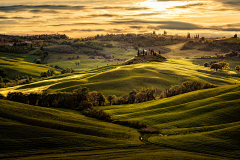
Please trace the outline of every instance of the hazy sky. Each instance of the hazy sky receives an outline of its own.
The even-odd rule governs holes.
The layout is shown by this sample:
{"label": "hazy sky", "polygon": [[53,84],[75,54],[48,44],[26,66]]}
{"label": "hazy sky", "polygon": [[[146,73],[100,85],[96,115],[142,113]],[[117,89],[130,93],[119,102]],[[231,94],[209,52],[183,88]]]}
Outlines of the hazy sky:
{"label": "hazy sky", "polygon": [[0,0],[0,34],[26,35],[27,34],[33,35],[38,34],[48,34],[57,33],[66,34],[71,37],[82,37],[93,36],[97,34],[102,34],[111,33],[115,34],[122,33],[136,33],[151,32],[155,30],[157,34],[162,33],[165,29],[170,34],[187,35],[187,31],[193,34],[200,34],[200,36],[217,36],[221,37],[224,36],[228,37],[232,36],[240,31],[240,0],[181,0],[119,0],[115,1],[99,0],[56,0],[52,1],[46,0],[9,0],[2,2]]}

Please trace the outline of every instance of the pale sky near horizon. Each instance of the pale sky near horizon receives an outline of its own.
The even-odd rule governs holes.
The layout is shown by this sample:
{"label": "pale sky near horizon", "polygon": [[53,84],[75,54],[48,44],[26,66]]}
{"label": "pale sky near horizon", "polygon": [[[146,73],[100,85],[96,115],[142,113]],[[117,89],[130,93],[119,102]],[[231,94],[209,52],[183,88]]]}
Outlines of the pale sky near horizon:
{"label": "pale sky near horizon", "polygon": [[46,0],[10,0],[2,2],[0,1],[0,34],[21,35],[52,34],[57,33],[65,34],[74,38],[92,36],[99,34],[140,33],[152,32],[154,29],[157,34],[162,33],[165,29],[169,34],[176,35],[174,34],[185,35],[189,32],[193,35],[198,34],[205,37],[231,37],[235,34],[238,34],[240,30],[240,0],[154,0],[120,0],[116,1],[98,0],[56,0],[52,1]]}

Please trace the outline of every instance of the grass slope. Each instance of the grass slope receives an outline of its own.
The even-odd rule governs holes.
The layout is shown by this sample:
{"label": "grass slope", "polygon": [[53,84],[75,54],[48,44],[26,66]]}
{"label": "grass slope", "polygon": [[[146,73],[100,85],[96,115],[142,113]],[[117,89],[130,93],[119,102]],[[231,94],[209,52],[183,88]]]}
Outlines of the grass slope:
{"label": "grass slope", "polygon": [[28,159],[112,159],[151,159],[155,158],[168,159],[208,159],[212,160],[219,159],[226,159],[222,157],[206,154],[189,152],[149,145],[143,145],[143,143],[139,141],[140,134],[134,129],[100,121],[80,115],[79,112],[60,108],[54,109],[27,105],[0,99],[0,138],[0,151],[1,149],[0,158]]}
{"label": "grass slope", "polygon": [[[180,84],[187,78],[183,77],[180,77],[174,74],[170,75],[162,73],[157,72],[153,70],[141,68],[127,67],[121,67],[121,68],[106,72],[101,73],[82,80],[77,80],[61,83],[63,84],[56,85],[50,88],[51,90],[64,91],[71,91],[77,88],[79,88],[79,86],[84,86],[88,87],[91,91],[95,90],[103,92],[106,95],[110,94],[114,94],[118,96],[120,96],[123,94],[128,94],[128,92],[132,89],[136,89],[140,90],[142,88],[152,87],[164,90],[170,87],[171,85],[176,84]],[[131,86],[131,88],[128,87]]]}
{"label": "grass slope", "polygon": [[0,59],[0,68],[7,72],[7,78],[14,79],[18,75],[22,76],[26,75],[35,77],[39,77],[41,72],[45,72],[50,69],[50,67],[39,64],[38,64],[27,62],[24,60],[18,59],[14,59],[2,57]]}
{"label": "grass slope", "polygon": [[164,90],[169,88],[173,85],[180,85],[184,81],[191,79],[200,80],[211,83],[216,85],[231,84],[239,83],[239,79],[237,74],[229,71],[222,71],[216,72],[202,66],[197,65],[193,64],[191,60],[184,59],[182,60],[173,59],[165,62],[159,63],[156,62],[131,65],[121,66],[117,66],[112,70],[105,70],[100,73],[96,73],[98,69],[94,69],[95,75],[79,80],[72,80],[66,81],[60,84],[53,85],[50,89],[53,91],[65,91],[69,92],[81,86],[86,86],[92,91],[97,90],[95,91],[102,92],[105,96],[112,94],[119,96],[123,94],[127,94],[133,89],[141,90],[141,88],[153,87],[159,90]]}
{"label": "grass slope", "polygon": [[240,118],[238,113],[240,112],[240,85],[228,85],[216,88],[197,91],[184,94],[168,98],[137,104],[112,106],[98,107],[110,114],[116,119],[132,121],[138,121],[159,129],[161,133],[170,136],[162,137],[158,135],[152,136],[148,139],[151,143],[174,148],[179,149],[219,155],[235,158],[240,158],[240,148],[238,132],[240,127]]}
{"label": "grass slope", "polygon": [[134,129],[100,121],[86,117],[76,112],[70,112],[60,111],[60,110],[34,106],[4,100],[0,100],[0,131],[1,129],[0,138],[0,151],[1,149],[0,157],[5,157],[25,156],[33,154],[56,153],[76,151],[97,149],[110,148],[114,148],[140,145],[141,143],[139,139],[140,134]]}

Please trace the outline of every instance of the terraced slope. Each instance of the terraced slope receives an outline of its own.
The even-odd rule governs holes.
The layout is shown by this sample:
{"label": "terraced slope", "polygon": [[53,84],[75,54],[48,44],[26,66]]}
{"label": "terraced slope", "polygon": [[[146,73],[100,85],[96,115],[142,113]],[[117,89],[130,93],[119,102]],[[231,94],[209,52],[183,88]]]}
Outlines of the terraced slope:
{"label": "terraced slope", "polygon": [[67,112],[55,109],[33,106],[4,100],[0,100],[0,145],[0,158],[15,157],[38,154],[55,153],[74,152],[78,151],[99,149],[114,148],[133,146],[137,146],[143,143],[139,139],[140,134],[137,130],[130,128],[100,121],[86,117],[76,112]]}
{"label": "terraced slope", "polygon": [[138,104],[97,107],[112,115],[114,119],[133,121],[138,121],[159,129],[163,135],[169,135],[166,137],[162,137],[158,135],[152,136],[147,140],[150,142],[159,145],[179,149],[214,154],[235,158],[240,158],[240,145],[239,141],[240,117],[239,115],[240,111],[240,85],[225,85],[225,86],[212,89],[209,89],[192,92],[172,97]]}

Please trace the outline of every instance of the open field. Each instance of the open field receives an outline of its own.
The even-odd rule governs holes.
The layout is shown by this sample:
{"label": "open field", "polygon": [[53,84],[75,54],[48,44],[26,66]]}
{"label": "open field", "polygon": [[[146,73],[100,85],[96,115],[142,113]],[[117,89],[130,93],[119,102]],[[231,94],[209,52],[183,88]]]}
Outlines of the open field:
{"label": "open field", "polygon": [[184,50],[180,50],[184,44],[185,43],[179,43],[181,44],[172,45],[168,45],[164,47],[171,49],[171,51],[167,53],[166,53],[162,55],[168,58],[191,58],[195,56],[204,56],[208,55],[213,56],[217,53],[219,53],[219,51],[202,51],[195,49]]}
{"label": "open field", "polygon": [[236,72],[224,71],[216,72],[205,67],[193,64],[191,59],[183,59],[179,60],[175,59],[176,60],[169,60],[165,62],[161,63],[149,63],[130,65],[123,66],[119,66],[114,70],[93,75],[84,79],[78,80],[72,80],[66,81],[60,84],[53,85],[50,89],[52,91],[72,91],[82,86],[88,87],[91,91],[95,90],[99,92],[103,92],[104,95],[114,94],[120,97],[123,93],[127,94],[133,89],[139,90],[143,88],[153,87],[159,90],[164,90],[169,88],[173,85],[179,85],[183,82],[187,80],[193,79],[206,81],[216,85],[231,84],[240,83],[238,76]]}
{"label": "open field", "polygon": [[192,59],[190,60],[194,63],[193,64],[201,65],[202,67],[205,62],[215,61],[220,62],[224,62],[229,63],[229,68],[235,70],[235,67],[238,65],[240,65],[240,61],[239,60],[235,60],[221,59]]}
{"label": "open field", "polygon": [[[240,119],[239,115],[240,109],[240,74],[230,70],[214,71],[202,65],[211,59],[169,59],[162,63],[154,62],[142,63],[131,65],[122,65],[114,63],[102,63],[103,60],[85,58],[52,62],[45,66],[31,63],[33,56],[9,54],[4,53],[0,60],[0,67],[9,72],[10,76],[25,75],[39,76],[41,72],[48,71],[50,65],[57,65],[64,68],[72,68],[78,72],[60,75],[54,76],[31,83],[0,89],[0,93],[5,95],[10,91],[17,91],[25,93],[40,92],[47,89],[51,92],[70,92],[81,87],[88,87],[90,91],[102,92],[106,96],[113,94],[117,96],[128,93],[133,89],[139,90],[150,87],[157,89],[157,99],[142,103],[94,107],[110,114],[112,119],[143,123],[156,132],[147,132],[98,120],[84,116],[78,111],[60,108],[47,108],[18,103],[0,99],[0,158],[29,159],[151,159],[240,159],[240,145],[239,141]],[[160,92],[174,85],[179,85],[188,80],[198,80],[215,84],[216,88],[200,90],[162,99],[158,99]],[[135,53],[134,49],[104,48],[105,52],[114,53],[115,58],[132,57]],[[180,51],[181,44],[168,46],[172,51],[163,55],[180,57],[195,56],[190,50]],[[236,60],[223,60],[230,63],[231,69],[240,64]],[[211,53],[199,51],[198,55]],[[76,66],[75,62],[80,62],[80,66]],[[53,59],[57,58],[57,53]],[[139,140],[140,136],[144,139]]]}
{"label": "open field", "polygon": [[[31,55],[29,58],[27,55],[11,54],[5,53],[5,54],[1,52],[0,54],[2,55],[0,59],[0,68],[7,72],[7,78],[14,79],[17,75],[22,76],[29,75],[27,76],[39,77],[41,72],[45,72],[51,68],[45,65],[37,64],[29,62],[30,61],[32,61]],[[13,56],[16,58],[11,58]],[[56,73],[58,73],[57,71]]]}
{"label": "open field", "polygon": [[163,147],[156,145],[145,144],[139,140],[140,133],[135,129],[125,127],[110,123],[104,122],[83,116],[79,112],[65,109],[53,109],[28,105],[4,100],[0,100],[0,111],[1,147],[0,158],[29,159],[48,159],[52,158],[57,159],[136,159],[151,159],[155,158],[168,159],[211,159],[227,159],[227,158],[214,155],[184,151]]}
{"label": "open field", "polygon": [[110,148],[115,148],[131,146],[137,146],[143,143],[139,141],[140,134],[134,129],[104,122],[83,116],[80,113],[66,112],[54,109],[51,109],[17,103],[4,100],[0,100],[0,109],[1,147],[0,157],[7,157],[24,156],[32,154],[71,152],[76,151],[97,149]]}
{"label": "open field", "polygon": [[207,89],[188,93],[164,99],[141,103],[142,104],[122,105],[99,107],[97,107],[112,115],[114,119],[133,121],[138,121],[159,129],[161,134],[169,136],[163,137],[156,134],[147,139],[148,141],[157,145],[169,147],[177,149],[199,152],[219,155],[229,157],[236,158],[240,158],[240,148],[238,132],[240,125],[240,118],[238,114],[240,110],[239,103],[240,90],[240,85],[228,85],[212,89]]}
{"label": "open field", "polygon": [[[81,72],[82,71],[87,71],[87,70],[95,68],[104,66],[109,65],[113,65],[118,63],[122,63],[120,62],[111,62],[103,63],[104,59],[80,59],[76,60],[69,60],[58,62],[53,62],[48,64],[53,66],[57,65],[63,68],[71,68],[75,71]],[[77,62],[81,62],[80,63],[79,65],[74,64]]]}

